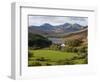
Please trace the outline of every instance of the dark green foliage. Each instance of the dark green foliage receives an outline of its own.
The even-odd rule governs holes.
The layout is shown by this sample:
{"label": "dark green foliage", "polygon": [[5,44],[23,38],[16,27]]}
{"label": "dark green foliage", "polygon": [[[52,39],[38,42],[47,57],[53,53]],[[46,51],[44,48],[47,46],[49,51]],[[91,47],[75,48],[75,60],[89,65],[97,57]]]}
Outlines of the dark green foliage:
{"label": "dark green foliage", "polygon": [[82,46],[84,47],[80,47],[77,53],[79,58],[81,59],[82,58],[87,58],[88,54],[87,50],[87,46]]}
{"label": "dark green foliage", "polygon": [[46,62],[46,66],[51,66],[53,64],[47,63]]}
{"label": "dark green foliage", "polygon": [[61,46],[58,44],[52,44],[49,49],[52,50],[61,50]]}
{"label": "dark green foliage", "polygon": [[60,60],[56,61],[56,64],[59,65],[64,65],[65,60],[64,62],[64,60]]}
{"label": "dark green foliage", "polygon": [[79,52],[84,53],[88,52],[87,51],[87,47],[85,46],[83,46],[79,48]]}
{"label": "dark green foliage", "polygon": [[66,65],[71,65],[75,64],[73,60],[68,60],[70,61],[65,61],[65,65],[68,64]]}
{"label": "dark green foliage", "polygon": [[73,49],[72,47],[72,52],[76,52],[74,53],[78,52],[78,48],[74,47]]}
{"label": "dark green foliage", "polygon": [[65,60],[61,60],[57,61],[57,64],[60,65],[71,65],[75,64],[73,60],[69,59],[71,60],[66,59]]}
{"label": "dark green foliage", "polygon": [[49,47],[52,43],[53,42],[47,39],[47,38],[40,35],[36,34],[29,33],[28,36],[29,40],[28,38],[28,46],[34,48],[32,49],[37,49]]}
{"label": "dark green foliage", "polygon": [[72,39],[74,40],[70,40],[66,41],[66,45],[70,46],[71,47],[75,47],[80,46],[81,42],[82,43],[81,39]]}
{"label": "dark green foliage", "polygon": [[39,66],[43,65],[39,62],[34,62],[31,64],[28,65],[30,66]]}
{"label": "dark green foliage", "polygon": [[34,54],[32,52],[28,51],[28,56],[29,58],[34,56]]}
{"label": "dark green foliage", "polygon": [[65,51],[70,52],[72,52],[72,49],[74,48],[70,47],[65,47]]}
{"label": "dark green foliage", "polygon": [[78,51],[77,47],[70,47],[68,46],[64,48],[64,51],[69,52],[76,52],[74,53],[78,52]]}
{"label": "dark green foliage", "polygon": [[45,61],[47,60],[43,57],[39,57],[41,58],[38,58],[35,60],[40,61]]}
{"label": "dark green foliage", "polygon": [[88,64],[88,59],[86,58],[85,57],[84,64]]}

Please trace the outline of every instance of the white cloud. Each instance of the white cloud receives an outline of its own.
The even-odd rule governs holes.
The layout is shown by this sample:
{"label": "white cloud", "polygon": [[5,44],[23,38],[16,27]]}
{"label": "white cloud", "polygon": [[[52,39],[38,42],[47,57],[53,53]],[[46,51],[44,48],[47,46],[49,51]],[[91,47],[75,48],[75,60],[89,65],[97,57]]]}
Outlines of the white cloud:
{"label": "white cloud", "polygon": [[77,23],[81,25],[85,25],[83,26],[88,25],[88,18],[86,17],[77,17],[69,16],[71,17],[67,16],[66,17],[62,16],[41,16],[35,15],[37,16],[32,15],[34,16],[29,16],[29,26],[34,25],[38,26],[44,24],[44,23],[48,23],[52,25],[58,25],[66,23],[73,23],[71,24]]}

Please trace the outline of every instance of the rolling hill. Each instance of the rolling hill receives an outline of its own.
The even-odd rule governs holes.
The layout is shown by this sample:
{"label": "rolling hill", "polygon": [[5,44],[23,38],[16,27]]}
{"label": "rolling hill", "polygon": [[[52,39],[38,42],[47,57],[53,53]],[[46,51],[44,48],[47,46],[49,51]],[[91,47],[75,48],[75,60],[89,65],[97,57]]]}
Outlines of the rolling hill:
{"label": "rolling hill", "polygon": [[87,40],[88,34],[88,29],[86,28],[84,29],[83,30],[71,33],[70,33],[63,37],[63,38],[65,41],[70,40],[76,39],[80,39],[84,42],[82,43],[85,44],[87,45],[88,40],[87,42],[88,38]]}

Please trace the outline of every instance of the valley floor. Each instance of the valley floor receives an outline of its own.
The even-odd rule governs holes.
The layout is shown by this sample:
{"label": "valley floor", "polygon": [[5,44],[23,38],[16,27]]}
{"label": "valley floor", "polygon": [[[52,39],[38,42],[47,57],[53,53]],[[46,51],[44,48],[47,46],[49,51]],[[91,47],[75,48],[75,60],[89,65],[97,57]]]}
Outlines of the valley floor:
{"label": "valley floor", "polygon": [[31,52],[32,56],[28,58],[28,66],[43,66],[58,65],[67,65],[82,64],[87,64],[87,60],[86,57],[85,57],[81,55],[80,57],[77,53],[67,52],[52,50],[48,50],[42,49],[40,50],[28,50]]}

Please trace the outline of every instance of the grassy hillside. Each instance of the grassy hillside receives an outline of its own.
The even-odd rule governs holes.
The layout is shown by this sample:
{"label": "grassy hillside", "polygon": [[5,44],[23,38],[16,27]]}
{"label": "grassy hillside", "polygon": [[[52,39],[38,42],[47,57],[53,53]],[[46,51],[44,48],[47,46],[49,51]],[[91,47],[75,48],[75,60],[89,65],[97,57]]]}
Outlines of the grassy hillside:
{"label": "grassy hillside", "polygon": [[33,56],[29,57],[28,65],[31,66],[41,66],[56,65],[65,65],[68,64],[66,65],[80,64],[86,64],[86,59],[85,61],[84,56],[78,56],[77,53],[65,52],[50,50],[31,50],[29,51],[33,54],[31,55]]}
{"label": "grassy hillside", "polygon": [[71,33],[63,37],[63,38],[68,39],[77,39],[81,38],[82,39],[86,39],[88,34],[88,30],[86,29],[83,30]]}

